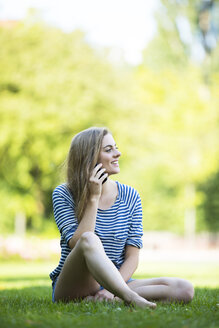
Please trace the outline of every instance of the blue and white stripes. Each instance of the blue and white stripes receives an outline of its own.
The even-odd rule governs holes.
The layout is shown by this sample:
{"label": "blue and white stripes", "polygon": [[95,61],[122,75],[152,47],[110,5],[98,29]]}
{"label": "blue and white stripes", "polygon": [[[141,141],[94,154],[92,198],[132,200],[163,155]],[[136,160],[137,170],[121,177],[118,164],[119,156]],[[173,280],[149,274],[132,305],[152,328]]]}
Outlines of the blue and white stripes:
{"label": "blue and white stripes", "polygon": [[[107,255],[118,269],[124,261],[125,247],[127,245],[131,245],[142,249],[142,240],[141,238],[143,234],[142,221],[142,209],[140,197],[137,191],[131,187],[117,182],[118,194],[116,201],[109,209],[105,210],[98,209],[97,213],[95,231],[96,234],[100,239]],[[74,207],[74,202],[66,184],[62,184],[55,189],[53,193],[53,204],[55,220],[61,235],[60,245],[61,247],[61,257],[58,265],[54,271],[50,273],[50,277],[53,281],[58,276],[63,266],[65,259],[71,250],[68,246],[68,242],[72,237],[78,226],[78,223],[75,214]]]}

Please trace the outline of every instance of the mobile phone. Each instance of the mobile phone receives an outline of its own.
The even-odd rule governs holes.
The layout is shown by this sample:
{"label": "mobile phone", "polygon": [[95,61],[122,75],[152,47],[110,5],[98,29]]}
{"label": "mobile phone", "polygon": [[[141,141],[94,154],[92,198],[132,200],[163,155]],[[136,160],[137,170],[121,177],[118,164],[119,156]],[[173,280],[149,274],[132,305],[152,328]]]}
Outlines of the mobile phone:
{"label": "mobile phone", "polygon": [[[107,177],[102,181],[102,185],[103,184],[107,181]],[[105,173],[102,173],[100,177],[98,178],[100,179]],[[98,173],[102,168],[102,167],[97,171]],[[98,163],[95,165],[95,168],[98,164]]]}

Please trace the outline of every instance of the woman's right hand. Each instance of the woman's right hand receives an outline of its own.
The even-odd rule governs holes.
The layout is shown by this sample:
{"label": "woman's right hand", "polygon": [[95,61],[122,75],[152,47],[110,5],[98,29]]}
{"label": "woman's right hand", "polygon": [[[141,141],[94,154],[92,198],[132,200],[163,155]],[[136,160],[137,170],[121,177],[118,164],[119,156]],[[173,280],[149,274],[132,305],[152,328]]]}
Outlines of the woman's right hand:
{"label": "woman's right hand", "polygon": [[[99,199],[102,189],[102,184],[105,178],[106,179],[108,177],[108,173],[105,173],[106,168],[100,168],[102,167],[102,163],[99,163],[99,164],[95,166],[89,180],[89,183],[90,197],[93,198],[95,197]],[[103,174],[103,175],[101,178],[100,176]]]}

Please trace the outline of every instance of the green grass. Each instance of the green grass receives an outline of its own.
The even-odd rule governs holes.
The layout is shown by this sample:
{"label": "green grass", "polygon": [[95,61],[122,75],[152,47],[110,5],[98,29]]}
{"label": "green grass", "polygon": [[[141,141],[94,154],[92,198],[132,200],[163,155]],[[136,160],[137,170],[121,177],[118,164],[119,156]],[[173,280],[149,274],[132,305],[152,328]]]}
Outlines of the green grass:
{"label": "green grass", "polygon": [[219,301],[218,297],[219,293],[218,285],[216,284],[218,271],[218,265],[214,264],[201,264],[195,265],[146,263],[140,266],[137,272],[136,277],[140,278],[145,277],[168,275],[179,275],[191,280],[196,287],[194,300],[188,304],[180,304],[178,303],[166,304],[159,302],[156,310],[146,309],[135,309],[119,304],[86,303],[86,302],[63,304],[53,304],[51,301],[51,284],[48,278],[48,274],[55,264],[53,263],[21,263],[7,263],[1,264],[0,275],[0,328],[13,327],[19,328],[26,327],[36,327],[67,328],[72,327],[111,328],[115,327],[124,328],[134,327],[138,328],[153,328],[157,327],[178,328],[219,328]]}

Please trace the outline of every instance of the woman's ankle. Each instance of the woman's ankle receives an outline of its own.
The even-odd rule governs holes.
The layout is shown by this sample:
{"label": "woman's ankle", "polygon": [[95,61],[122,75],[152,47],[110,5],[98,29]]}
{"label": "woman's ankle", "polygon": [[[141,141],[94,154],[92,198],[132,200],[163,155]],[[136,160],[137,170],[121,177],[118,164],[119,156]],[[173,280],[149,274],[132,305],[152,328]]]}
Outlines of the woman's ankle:
{"label": "woman's ankle", "polygon": [[138,297],[138,294],[130,289],[128,290],[126,290],[126,291],[123,298],[125,302],[129,304],[137,297]]}

